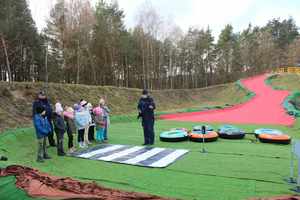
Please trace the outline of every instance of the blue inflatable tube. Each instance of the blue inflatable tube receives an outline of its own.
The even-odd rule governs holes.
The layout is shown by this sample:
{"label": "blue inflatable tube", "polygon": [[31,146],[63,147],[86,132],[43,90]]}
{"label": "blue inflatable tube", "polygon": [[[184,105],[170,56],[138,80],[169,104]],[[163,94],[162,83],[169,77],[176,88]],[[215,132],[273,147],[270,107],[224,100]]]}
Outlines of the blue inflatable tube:
{"label": "blue inflatable tube", "polygon": [[188,133],[186,131],[178,130],[173,130],[169,131],[166,131],[161,133],[160,136],[160,140],[166,142],[177,142],[184,141],[188,139]]}
{"label": "blue inflatable tube", "polygon": [[218,129],[219,138],[220,137],[226,139],[243,139],[245,136],[245,132],[240,129],[237,127],[230,125],[224,125],[222,126]]}

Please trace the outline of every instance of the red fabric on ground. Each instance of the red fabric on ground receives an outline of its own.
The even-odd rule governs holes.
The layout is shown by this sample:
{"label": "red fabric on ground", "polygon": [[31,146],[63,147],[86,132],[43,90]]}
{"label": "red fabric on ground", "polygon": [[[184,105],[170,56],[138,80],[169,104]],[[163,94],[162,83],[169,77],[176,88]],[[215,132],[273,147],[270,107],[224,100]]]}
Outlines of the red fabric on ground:
{"label": "red fabric on ground", "polygon": [[289,92],[281,90],[273,90],[270,86],[266,85],[264,81],[267,77],[267,75],[262,75],[242,80],[242,84],[247,88],[256,94],[252,99],[247,102],[228,108],[220,110],[213,110],[187,113],[171,114],[163,115],[159,118],[167,120],[183,121],[200,122],[219,122],[224,123],[247,124],[266,124],[287,125],[289,126],[293,124],[295,120],[294,118],[286,113],[282,105],[284,99],[288,96]]}
{"label": "red fabric on ground", "polygon": [[157,196],[134,192],[128,192],[117,190],[110,189],[102,187],[94,183],[85,183],[74,180],[70,178],[63,178],[52,176],[42,173],[37,170],[31,168],[15,165],[13,165],[6,168],[0,170],[0,176],[8,176],[13,175],[17,177],[16,186],[26,191],[29,196],[35,197],[39,197],[49,199],[85,199],[94,200],[98,199],[105,200],[135,200],[167,200],[167,198],[162,198]]}
{"label": "red fabric on ground", "polygon": [[248,200],[300,200],[300,196],[296,195],[287,195],[285,196],[270,197],[260,198],[252,198]]}

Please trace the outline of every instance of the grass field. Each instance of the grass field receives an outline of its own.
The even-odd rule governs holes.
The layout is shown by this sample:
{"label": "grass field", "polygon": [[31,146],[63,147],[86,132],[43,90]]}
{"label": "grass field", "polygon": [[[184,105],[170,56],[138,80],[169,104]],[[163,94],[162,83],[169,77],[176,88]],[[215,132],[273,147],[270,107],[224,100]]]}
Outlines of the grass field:
{"label": "grass field", "polygon": [[[52,175],[63,176],[68,176],[85,181],[94,181],[103,186],[131,191],[143,192],[168,197],[191,200],[232,200],[247,199],[251,197],[263,197],[276,196],[284,194],[293,194],[290,190],[293,186],[289,185],[283,180],[289,176],[291,145],[284,145],[264,144],[256,141],[252,134],[248,134],[244,140],[227,140],[221,139],[212,143],[207,143],[205,147],[208,153],[201,153],[201,144],[192,142],[166,143],[159,141],[159,133],[174,127],[183,127],[191,129],[197,123],[164,121],[157,121],[155,126],[156,134],[156,147],[182,148],[190,150],[188,154],[167,168],[161,169],[155,169],[97,161],[80,159],[71,157],[57,157],[54,147],[49,149],[52,159],[42,164],[35,161],[37,147],[34,130],[29,128],[10,130],[0,134],[0,153],[8,156],[9,160],[5,165],[16,164],[23,165],[35,168]],[[109,132],[110,144],[122,144],[139,145],[143,143],[142,129],[138,121],[132,120],[126,123],[113,123]],[[300,81],[299,76],[291,75],[284,75],[271,80],[272,85],[291,90],[298,90]],[[299,139],[300,122],[298,118],[294,127],[273,126],[237,125],[249,133],[258,128],[266,127],[279,129],[293,137],[293,139]],[[234,88],[228,98],[234,97],[233,102],[241,100],[242,93]],[[6,187],[11,187],[12,179],[1,178],[1,182],[7,181]],[[220,96],[219,101],[224,103],[228,101],[225,93]],[[5,199],[15,199],[7,191]],[[26,199],[22,191],[18,190],[16,194],[22,195]],[[5,188],[0,187],[0,195],[2,195]],[[216,128],[221,124],[209,124]],[[217,105],[212,101],[210,105]],[[214,90],[208,93],[213,94]],[[208,102],[209,98],[203,102]]]}
{"label": "grass field", "polygon": [[[41,164],[36,162],[36,143],[33,129],[19,129],[15,131],[10,131],[0,135],[0,145],[7,151],[6,155],[10,158],[7,164],[18,164],[37,168],[52,175],[64,176],[68,176],[85,181],[95,181],[99,184],[109,187],[132,191],[136,191],[159,195],[166,197],[172,197],[182,199],[212,199],[216,200],[220,199],[246,199],[250,197],[269,196],[291,193],[289,185],[285,183],[283,179],[289,176],[290,149],[292,145],[277,145],[254,142],[254,135],[248,135],[244,140],[226,140],[220,139],[216,142],[206,144],[207,154],[201,153],[201,144],[192,142],[172,143],[165,143],[158,141],[158,133],[173,127],[182,127],[191,128],[195,123],[185,123],[165,121],[157,121],[156,126],[156,146],[175,148],[184,148],[191,151],[181,159],[165,169],[154,169],[97,161],[78,159],[70,157],[57,157],[54,149],[50,147],[49,151],[53,159]],[[110,130],[110,143],[117,144],[124,144],[139,145],[143,142],[142,135],[142,130],[138,122],[126,123],[113,124]],[[275,126],[266,126],[269,127],[278,128],[297,139],[298,125],[293,128]],[[263,127],[252,125],[240,125],[247,132],[251,132],[256,128]],[[211,124],[213,127],[217,128],[219,124]]]}

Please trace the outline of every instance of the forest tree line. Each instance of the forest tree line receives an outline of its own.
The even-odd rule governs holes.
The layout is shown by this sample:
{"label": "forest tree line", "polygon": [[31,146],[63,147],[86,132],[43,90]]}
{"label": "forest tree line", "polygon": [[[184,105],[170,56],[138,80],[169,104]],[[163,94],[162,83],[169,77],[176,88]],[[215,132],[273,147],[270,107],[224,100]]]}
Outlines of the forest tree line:
{"label": "forest tree line", "polygon": [[261,73],[278,66],[300,64],[300,40],[298,28],[292,17],[285,19],[272,19],[265,25],[261,27],[249,25],[246,29],[235,33],[233,26],[229,24],[225,25],[218,38],[214,38],[212,31],[209,27],[202,29],[191,27],[185,33],[171,20],[165,20],[149,2],[144,4],[136,14],[136,25],[132,28],[126,28],[124,22],[124,12],[119,7],[117,1],[110,2],[103,0],[98,0],[96,6],[92,6],[89,0],[57,0],[50,13],[46,28],[38,32],[26,0],[0,0],[0,81],[47,81],[51,82],[96,85],[110,85],[122,87],[161,89],[196,88],[235,81],[245,76]]}

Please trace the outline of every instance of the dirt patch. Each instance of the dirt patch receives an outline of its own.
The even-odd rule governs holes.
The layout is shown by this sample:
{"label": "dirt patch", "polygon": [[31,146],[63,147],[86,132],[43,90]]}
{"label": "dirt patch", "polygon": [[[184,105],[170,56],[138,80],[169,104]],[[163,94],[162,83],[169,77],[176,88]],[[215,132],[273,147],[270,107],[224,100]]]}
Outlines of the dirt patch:
{"label": "dirt patch", "polygon": [[[107,86],[95,86],[49,83],[48,94],[49,99],[52,105],[59,99],[64,105],[73,105],[81,99],[86,99],[94,105],[98,104],[100,97],[105,97],[112,111],[111,115],[125,115],[134,114],[137,112],[136,107],[142,91],[138,89],[122,88]],[[151,91],[151,94],[154,98],[156,103],[157,111],[170,111],[187,108],[198,108],[202,106],[231,104],[232,105],[238,103],[245,96],[245,92],[241,91],[235,84],[227,84],[198,89],[165,90],[157,91]],[[32,116],[32,103],[38,92],[45,86],[41,83],[23,83],[15,82],[13,87],[11,89],[6,82],[0,82],[0,132],[8,128],[24,127],[24,126],[32,123],[31,114]]]}
{"label": "dirt patch", "polygon": [[300,196],[294,195],[287,195],[285,196],[270,197],[268,198],[252,198],[248,200],[300,200]]}
{"label": "dirt patch", "polygon": [[34,197],[38,197],[50,199],[85,199],[118,200],[122,199],[123,200],[167,200],[169,199],[157,196],[134,192],[125,192],[125,191],[109,189],[98,185],[95,183],[85,183],[69,178],[63,178],[52,176],[42,173],[37,170],[31,168],[15,165],[13,165],[6,168],[0,170],[0,176],[8,176],[13,175],[17,177],[16,186],[26,191],[30,196]]}

